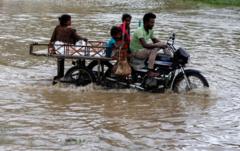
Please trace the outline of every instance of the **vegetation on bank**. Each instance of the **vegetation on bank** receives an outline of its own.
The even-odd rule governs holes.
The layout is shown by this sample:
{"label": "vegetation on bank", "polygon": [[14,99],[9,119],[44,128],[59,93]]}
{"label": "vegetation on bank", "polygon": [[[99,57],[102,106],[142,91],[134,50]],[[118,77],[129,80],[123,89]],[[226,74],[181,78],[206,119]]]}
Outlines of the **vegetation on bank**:
{"label": "vegetation on bank", "polygon": [[[193,2],[198,2],[208,4],[214,5],[225,6],[240,6],[240,0],[189,0]],[[186,1],[190,1],[188,0],[183,0]]]}
{"label": "vegetation on bank", "polygon": [[[165,4],[163,7],[163,8],[165,7],[169,9],[169,8],[174,9],[181,9],[196,8],[200,8],[208,6],[213,7],[221,7],[219,8],[226,7],[240,7],[240,0],[164,0]],[[153,0],[156,1],[160,1],[158,0]]]}

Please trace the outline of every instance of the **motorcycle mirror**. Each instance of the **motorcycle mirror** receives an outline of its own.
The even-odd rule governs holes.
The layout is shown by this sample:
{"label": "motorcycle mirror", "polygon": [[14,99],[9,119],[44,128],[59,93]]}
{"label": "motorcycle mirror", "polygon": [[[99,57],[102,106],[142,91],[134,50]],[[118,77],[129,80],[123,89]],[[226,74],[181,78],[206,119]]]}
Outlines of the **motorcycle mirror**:
{"label": "motorcycle mirror", "polygon": [[175,35],[175,33],[171,33],[173,34],[169,37],[169,40],[175,40],[176,33]]}
{"label": "motorcycle mirror", "polygon": [[172,40],[176,40],[175,39],[176,34],[174,32],[172,35]]}

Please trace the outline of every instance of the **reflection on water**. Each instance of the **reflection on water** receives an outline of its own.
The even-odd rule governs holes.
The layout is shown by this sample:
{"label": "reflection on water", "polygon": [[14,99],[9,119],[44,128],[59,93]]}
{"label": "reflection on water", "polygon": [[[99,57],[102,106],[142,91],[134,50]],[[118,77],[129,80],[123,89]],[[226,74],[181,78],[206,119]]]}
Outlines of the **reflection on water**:
{"label": "reflection on water", "polygon": [[[0,150],[7,150],[185,150],[189,151],[196,150],[239,150],[240,135],[239,119],[240,98],[238,94],[240,87],[239,77],[240,67],[239,61],[240,55],[239,33],[240,11],[236,9],[216,9],[212,8],[188,9],[183,9],[182,4],[151,0],[147,1],[141,0],[129,2],[125,0],[121,1],[109,0],[105,1],[97,0],[84,1],[80,0],[37,0],[33,1],[27,0],[1,0],[0,5],[0,44],[1,55],[0,66],[0,123]],[[169,92],[162,94],[145,93],[134,90],[106,90],[99,86],[93,85],[78,88],[63,84],[52,86],[51,79],[55,72],[55,59],[40,57],[35,57],[28,55],[28,47],[31,42],[48,42],[51,32],[57,23],[57,17],[66,12],[71,14],[73,18],[73,25],[81,35],[97,40],[105,40],[109,38],[109,31],[111,25],[120,23],[121,14],[125,12],[131,13],[133,17],[131,27],[133,32],[136,28],[144,13],[150,11],[157,12],[156,34],[164,41],[170,33],[177,32],[177,45],[186,47],[191,55],[191,62],[190,67],[201,70],[209,81],[211,89],[193,92],[185,94],[176,94]]]}

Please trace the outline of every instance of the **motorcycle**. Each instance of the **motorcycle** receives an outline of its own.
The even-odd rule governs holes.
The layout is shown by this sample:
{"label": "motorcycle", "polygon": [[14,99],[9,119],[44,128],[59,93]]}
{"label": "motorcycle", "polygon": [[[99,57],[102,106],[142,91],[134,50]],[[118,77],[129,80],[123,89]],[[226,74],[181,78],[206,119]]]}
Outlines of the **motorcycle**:
{"label": "motorcycle", "polygon": [[[185,69],[186,65],[189,61],[190,56],[184,48],[175,48],[174,43],[175,45],[175,33],[173,33],[167,41],[168,48],[173,55],[168,55],[159,53],[155,59],[154,70],[160,74],[156,77],[151,77],[147,75],[148,70],[146,69],[148,63],[147,60],[144,60],[133,57],[130,60],[130,64],[132,68],[132,74],[129,76],[117,76],[112,73],[113,64],[109,61],[100,61],[102,62],[93,61],[88,65],[86,70],[91,71],[92,81],[95,81],[95,79],[102,79],[97,81],[98,83],[109,88],[134,88],[145,91],[154,92],[163,92],[169,88],[175,92],[184,92],[189,91],[193,89],[204,88],[209,87],[208,81],[206,79],[201,73],[200,71],[193,69]],[[101,72],[97,71],[101,70]]]}

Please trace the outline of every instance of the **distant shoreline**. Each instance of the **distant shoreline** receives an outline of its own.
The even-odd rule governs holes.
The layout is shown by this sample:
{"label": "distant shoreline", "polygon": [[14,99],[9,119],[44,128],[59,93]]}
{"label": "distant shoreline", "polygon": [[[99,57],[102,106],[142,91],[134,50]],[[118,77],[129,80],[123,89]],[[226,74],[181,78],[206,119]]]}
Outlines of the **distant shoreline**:
{"label": "distant shoreline", "polygon": [[212,5],[225,6],[240,6],[240,0],[192,0],[190,1],[199,2]]}

